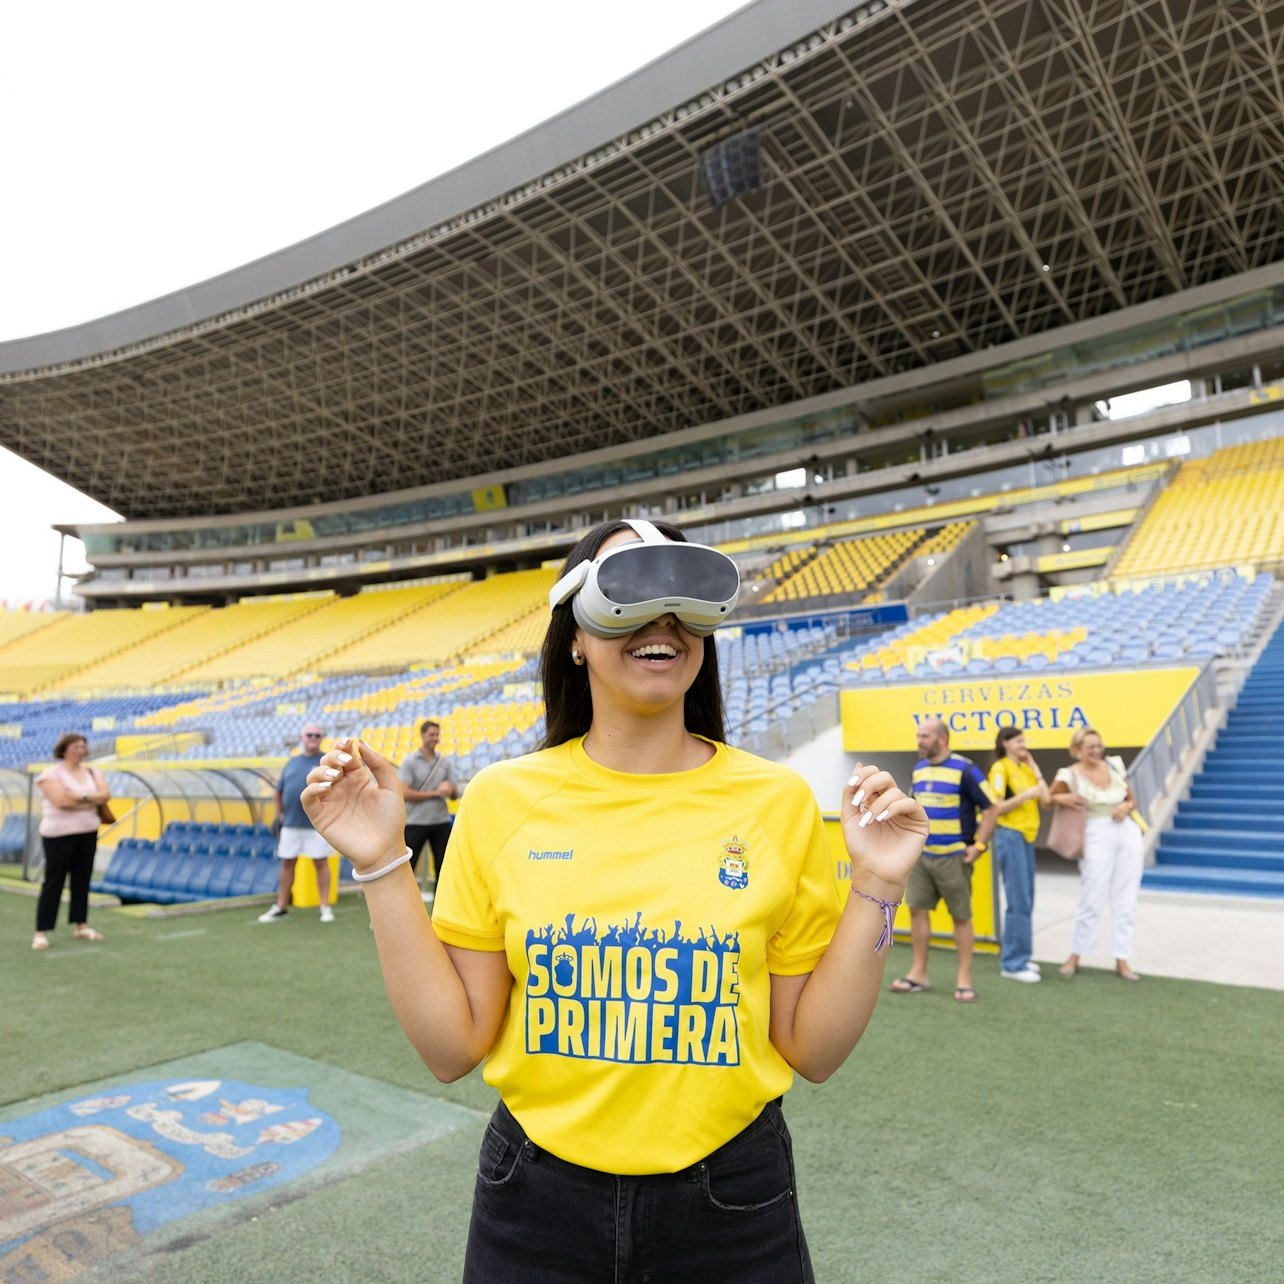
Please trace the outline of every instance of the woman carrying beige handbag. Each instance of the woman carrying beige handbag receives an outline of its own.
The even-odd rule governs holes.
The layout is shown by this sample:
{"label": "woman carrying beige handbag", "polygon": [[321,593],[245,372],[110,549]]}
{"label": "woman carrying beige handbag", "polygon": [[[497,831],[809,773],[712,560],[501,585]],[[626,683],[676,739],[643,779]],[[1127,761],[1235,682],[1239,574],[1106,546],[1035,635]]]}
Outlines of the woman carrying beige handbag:
{"label": "woman carrying beige handbag", "polygon": [[[1141,979],[1128,963],[1133,945],[1136,908],[1144,862],[1142,829],[1134,815],[1136,803],[1120,758],[1105,758],[1102,737],[1092,728],[1080,728],[1071,740],[1070,751],[1074,764],[1059,771],[1051,788],[1050,803],[1057,809],[1052,830],[1063,814],[1077,814],[1082,835],[1081,865],[1082,888],[1073,929],[1070,955],[1060,970],[1062,976],[1073,977],[1079,969],[1081,958],[1097,949],[1102,912],[1109,904],[1111,921],[1111,945],[1117,976],[1130,982]],[[1064,856],[1074,849],[1069,835],[1057,850]],[[1074,822],[1067,819],[1062,828],[1073,830]]]}

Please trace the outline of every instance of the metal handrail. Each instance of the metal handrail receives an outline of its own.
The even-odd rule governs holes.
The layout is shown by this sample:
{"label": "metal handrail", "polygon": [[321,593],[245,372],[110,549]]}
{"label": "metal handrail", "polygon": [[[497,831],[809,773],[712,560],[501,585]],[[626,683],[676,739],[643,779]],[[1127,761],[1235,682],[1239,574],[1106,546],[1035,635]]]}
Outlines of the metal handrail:
{"label": "metal handrail", "polygon": [[[1142,815],[1148,819],[1157,817],[1157,801],[1167,796],[1169,781],[1183,768],[1185,756],[1207,724],[1209,714],[1219,706],[1216,672],[1213,661],[1207,661],[1168,718],[1128,767],[1128,778]],[[1151,829],[1148,852],[1157,841],[1158,825]]]}

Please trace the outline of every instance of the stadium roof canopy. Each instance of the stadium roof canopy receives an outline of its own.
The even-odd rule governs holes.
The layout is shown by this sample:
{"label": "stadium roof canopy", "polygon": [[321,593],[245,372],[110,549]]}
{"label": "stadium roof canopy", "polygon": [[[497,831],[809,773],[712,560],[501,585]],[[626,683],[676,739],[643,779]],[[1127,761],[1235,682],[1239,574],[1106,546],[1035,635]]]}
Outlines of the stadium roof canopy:
{"label": "stadium roof canopy", "polygon": [[[1284,259],[1284,0],[847,0],[761,0],[594,98],[431,183],[321,235],[210,281],[88,325],[0,345],[0,443],[133,519],[233,513],[353,498],[538,464],[787,403],[1101,315]],[[762,187],[715,205],[702,178],[702,154],[753,129],[761,139]]]}

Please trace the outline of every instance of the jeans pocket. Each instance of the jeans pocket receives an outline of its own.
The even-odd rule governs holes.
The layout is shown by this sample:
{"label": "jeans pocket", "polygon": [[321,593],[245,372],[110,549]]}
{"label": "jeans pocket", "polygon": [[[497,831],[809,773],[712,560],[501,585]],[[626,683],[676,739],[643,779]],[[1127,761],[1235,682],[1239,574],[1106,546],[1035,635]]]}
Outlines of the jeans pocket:
{"label": "jeans pocket", "polygon": [[482,1142],[479,1154],[477,1176],[478,1183],[484,1187],[496,1188],[506,1185],[517,1171],[526,1146],[505,1136],[492,1124],[488,1124]]}
{"label": "jeans pocket", "polygon": [[781,1116],[765,1119],[745,1135],[722,1147],[700,1166],[704,1194],[711,1206],[725,1212],[748,1214],[766,1211],[793,1199],[795,1182],[790,1141]]}

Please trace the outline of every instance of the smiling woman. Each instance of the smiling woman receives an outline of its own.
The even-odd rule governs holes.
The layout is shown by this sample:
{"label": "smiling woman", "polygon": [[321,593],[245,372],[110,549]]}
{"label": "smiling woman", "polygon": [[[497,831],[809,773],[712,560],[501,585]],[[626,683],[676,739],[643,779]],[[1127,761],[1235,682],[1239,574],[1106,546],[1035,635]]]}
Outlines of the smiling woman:
{"label": "smiling woman", "polygon": [[541,656],[548,734],[539,752],[479,772],[462,800],[430,922],[401,850],[401,798],[391,766],[363,744],[340,743],[310,775],[303,801],[318,830],[347,855],[364,886],[393,1010],[425,1063],[442,1080],[458,1078],[480,1062],[501,1099],[481,1145],[464,1280],[565,1281],[638,1273],[637,1261],[671,1281],[724,1279],[775,1284],[814,1279],[798,1212],[790,1138],[779,1103],[796,1072],[819,1082],[834,1072],[859,1040],[878,998],[891,917],[928,830],[924,811],[875,766],[858,766],[842,795],[842,830],[854,873],[850,896],[838,896],[817,800],[797,774],[725,745],[714,630],[735,604],[739,578],[731,560],[665,524],[616,521],[595,528],[574,547],[550,596],[551,616]]}

